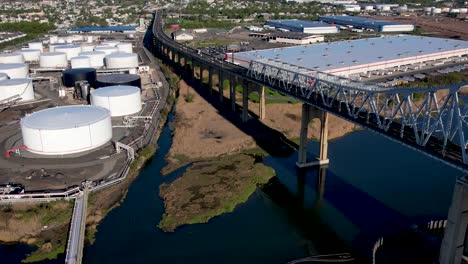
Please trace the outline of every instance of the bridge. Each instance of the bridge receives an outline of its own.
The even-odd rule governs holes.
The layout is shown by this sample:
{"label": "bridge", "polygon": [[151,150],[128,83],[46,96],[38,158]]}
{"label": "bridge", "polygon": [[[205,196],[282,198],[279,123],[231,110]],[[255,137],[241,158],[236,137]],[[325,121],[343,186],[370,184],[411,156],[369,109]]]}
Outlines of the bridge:
{"label": "bridge", "polygon": [[84,241],[85,237],[86,218],[87,212],[87,206],[88,200],[89,186],[85,181],[84,185],[83,192],[76,197],[70,227],[67,245],[65,263],[68,264],[81,264],[82,262]]}
{"label": "bridge", "polygon": [[[211,94],[213,90],[213,76],[218,75],[218,92],[220,102],[224,100],[224,82],[229,81],[229,98],[232,111],[237,110],[235,86],[242,85],[242,119],[245,123],[249,118],[248,94],[255,91],[259,93],[259,119],[265,118],[265,86],[302,102],[301,131],[297,166],[301,168],[329,163],[327,152],[328,112],[362,127],[458,169],[464,173],[468,172],[468,140],[466,136],[468,132],[468,108],[462,106],[459,93],[461,85],[454,86],[425,88],[417,87],[412,88],[386,87],[354,80],[271,60],[260,59],[251,61],[248,68],[215,58],[210,55],[176,42],[163,31],[162,10],[157,10],[154,14],[153,20],[144,38],[144,45],[152,54],[158,57],[191,80],[195,81],[198,68],[199,83],[203,87],[203,72],[208,71],[208,88]],[[464,237],[468,223],[468,184],[462,178],[457,183],[440,256],[440,264],[460,263],[464,244]],[[307,160],[307,136],[308,124],[314,118],[319,118],[321,124],[319,157],[314,160]]]}

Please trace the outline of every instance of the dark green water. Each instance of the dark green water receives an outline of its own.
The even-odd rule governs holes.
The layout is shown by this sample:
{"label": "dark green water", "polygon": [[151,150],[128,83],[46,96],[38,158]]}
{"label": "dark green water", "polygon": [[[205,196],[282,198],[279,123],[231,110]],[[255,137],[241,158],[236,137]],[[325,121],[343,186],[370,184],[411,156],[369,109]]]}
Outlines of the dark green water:
{"label": "dark green water", "polygon": [[[369,132],[361,131],[331,142],[329,148],[331,164],[324,172],[325,176],[324,192],[317,192],[318,169],[304,173],[298,173],[295,168],[296,153],[286,158],[267,157],[265,163],[276,170],[277,176],[266,186],[256,191],[246,203],[239,205],[233,213],[222,215],[213,219],[209,223],[184,226],[171,233],[163,233],[156,227],[163,213],[163,203],[158,194],[159,184],[169,182],[180,176],[183,170],[163,178],[159,171],[165,166],[164,157],[173,142],[167,125],[160,138],[158,153],[132,185],[125,200],[121,206],[111,211],[99,226],[95,244],[85,248],[84,264],[113,263],[270,263],[282,263],[309,255],[354,251],[364,254],[379,236],[391,234],[409,224],[431,218],[444,218],[449,207],[454,181],[461,173],[447,166]],[[24,246],[0,246],[0,255],[10,263],[18,263],[31,249]],[[317,142],[310,142],[310,155],[316,154]],[[43,263],[64,263],[62,258],[56,261]]]}

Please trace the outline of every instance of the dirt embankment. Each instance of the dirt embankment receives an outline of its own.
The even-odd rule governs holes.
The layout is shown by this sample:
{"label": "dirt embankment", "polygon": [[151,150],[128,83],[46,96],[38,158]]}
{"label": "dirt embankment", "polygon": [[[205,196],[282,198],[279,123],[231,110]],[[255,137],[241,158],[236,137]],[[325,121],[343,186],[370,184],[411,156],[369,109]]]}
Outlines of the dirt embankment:
{"label": "dirt embankment", "polygon": [[[176,105],[173,143],[167,158],[168,162],[171,167],[176,167],[184,164],[189,160],[212,157],[216,157],[223,154],[234,153],[238,153],[244,150],[257,147],[253,138],[243,132],[237,127],[224,118],[215,107],[214,107],[183,81],[179,82],[181,93]],[[263,122],[268,126],[281,132],[287,137],[291,139],[298,139],[300,134],[302,108],[301,104],[292,104],[284,103],[282,104],[270,104],[266,105],[266,117]],[[357,129],[357,126],[334,116],[330,114],[329,123],[329,139],[333,139],[341,137]],[[319,119],[314,119],[309,125],[309,132],[308,137],[312,139],[319,139],[320,123]],[[249,101],[249,110],[258,115],[258,104]]]}
{"label": "dirt embankment", "polygon": [[175,122],[173,142],[172,146],[168,154],[168,159],[169,163],[177,163],[192,159],[215,157],[227,153],[235,153],[247,149],[256,147],[254,140],[228,121],[208,102],[182,80],[179,82],[181,93],[177,101],[175,111]]}
{"label": "dirt embankment", "polygon": [[28,256],[24,261],[27,262],[33,262],[46,259],[52,259],[64,251],[67,237],[67,231],[72,212],[72,202],[63,201],[35,204],[24,204],[0,205],[0,241],[9,243],[20,242],[38,246],[38,249]]}

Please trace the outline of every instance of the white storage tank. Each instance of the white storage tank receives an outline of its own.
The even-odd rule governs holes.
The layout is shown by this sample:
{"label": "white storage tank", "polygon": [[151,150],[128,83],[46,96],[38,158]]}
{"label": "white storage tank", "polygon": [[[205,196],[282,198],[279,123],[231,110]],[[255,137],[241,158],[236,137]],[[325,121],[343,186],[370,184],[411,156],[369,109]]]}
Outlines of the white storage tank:
{"label": "white storage tank", "polygon": [[468,8],[460,8],[460,12],[461,14],[465,14],[468,13]]}
{"label": "white storage tank", "polygon": [[132,43],[126,42],[122,42],[124,43],[119,43],[117,46],[119,52],[128,53],[133,53],[133,48]]}
{"label": "white storage tank", "polygon": [[450,8],[448,7],[445,7],[441,8],[443,13],[444,11],[446,13],[450,11]]}
{"label": "white storage tank", "polygon": [[386,5],[385,5],[383,6],[382,7],[382,11],[390,11],[391,9],[391,7]]}
{"label": "white storage tank", "polygon": [[370,5],[368,5],[363,8],[367,11],[371,11],[374,10],[374,6]]}
{"label": "white storage tank", "polygon": [[39,61],[40,55],[41,55],[41,51],[38,49],[31,49],[27,48],[17,51],[17,52],[22,54],[26,62],[35,62]]}
{"label": "white storage tank", "polygon": [[8,75],[4,73],[0,73],[0,81],[9,79]]}
{"label": "white storage tank", "polygon": [[91,105],[103,107],[107,109],[111,112],[111,116],[124,116],[133,114],[137,113],[142,110],[141,99],[141,92],[140,88],[133,86],[109,86],[101,88],[91,91]]}
{"label": "white storage tank", "polygon": [[64,68],[68,66],[67,56],[66,53],[62,52],[48,52],[50,53],[45,53],[41,54],[39,63],[41,68]]}
{"label": "white storage tank", "polygon": [[460,13],[460,9],[454,8],[453,7],[450,11],[450,13]]}
{"label": "white storage tank", "polygon": [[110,55],[109,54],[118,52],[118,48],[117,47],[105,46],[100,45],[95,47],[95,51],[102,51],[106,53],[106,55]]}
{"label": "white storage tank", "polygon": [[442,13],[442,9],[440,8],[433,8],[432,13],[435,14],[441,14]]}
{"label": "white storage tank", "polygon": [[424,10],[424,12],[429,13],[431,13],[433,8],[434,7],[425,7]]}
{"label": "white storage tank", "polygon": [[7,74],[10,79],[17,78],[27,78],[29,73],[29,65],[24,63],[10,63],[8,64],[0,64],[0,73],[4,73]]}
{"label": "white storage tank", "polygon": [[94,51],[95,45],[86,44],[82,44],[84,45],[81,45],[81,51],[84,52],[90,52]]}
{"label": "white storage tank", "polygon": [[71,58],[71,67],[72,69],[79,68],[89,68],[91,67],[90,62],[90,58],[86,56],[77,56],[79,57],[75,57]]}
{"label": "white storage tank", "polygon": [[0,81],[0,101],[10,98],[14,96],[19,95],[21,99],[20,98],[20,102],[29,101],[34,100],[34,91],[33,86],[32,79],[22,78],[18,78],[14,79],[9,79]]}
{"label": "white storage tank", "polygon": [[81,47],[77,45],[68,45],[64,46],[56,47],[55,50],[57,52],[63,52],[67,54],[67,59],[70,60],[71,60],[71,58],[79,56],[79,54],[81,51]]}
{"label": "white storage tank", "polygon": [[114,54],[107,55],[105,58],[105,63],[107,68],[110,69],[130,68],[134,68],[138,67],[138,55],[134,53],[112,53]]}
{"label": "white storage tank", "polygon": [[24,57],[21,53],[15,52],[13,53],[0,53],[0,64],[11,63],[24,63]]}
{"label": "white storage tank", "polygon": [[49,41],[50,44],[54,44],[58,42],[58,36],[57,36],[53,35],[55,36],[50,36]]}
{"label": "white storage tank", "polygon": [[81,56],[85,56],[90,58],[90,67],[96,68],[100,68],[104,66],[104,59],[106,55],[106,53],[102,51],[93,51],[89,52],[82,52],[78,55]]}
{"label": "white storage tank", "polygon": [[84,105],[72,105],[46,109],[36,112],[21,119],[21,127],[24,145],[26,145],[29,151],[34,153],[46,155],[60,155],[78,153],[94,149],[99,147],[109,142],[112,138],[112,128],[110,111],[104,108],[100,107]]}
{"label": "white storage tank", "polygon": [[109,40],[101,42],[101,45],[115,47],[120,43],[120,41]]}
{"label": "white storage tank", "polygon": [[43,45],[43,43],[41,42],[31,42],[29,43],[28,44],[28,48],[31,49],[37,49],[41,51],[42,53],[44,48]]}

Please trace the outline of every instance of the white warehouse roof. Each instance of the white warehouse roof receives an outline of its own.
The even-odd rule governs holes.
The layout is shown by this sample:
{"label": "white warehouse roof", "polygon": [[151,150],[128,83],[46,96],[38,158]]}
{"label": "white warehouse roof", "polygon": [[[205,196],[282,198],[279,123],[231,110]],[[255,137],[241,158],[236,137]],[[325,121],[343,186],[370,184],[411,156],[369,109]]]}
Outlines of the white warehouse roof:
{"label": "white warehouse roof", "polygon": [[402,65],[417,63],[447,57],[461,56],[468,54],[468,42],[457,40],[406,35],[393,36],[327,43],[316,44],[270,49],[228,54],[228,60],[248,68],[250,60],[271,60],[298,66],[309,69],[340,75],[346,75],[358,72],[363,72],[374,70],[375,67],[386,68]]}

